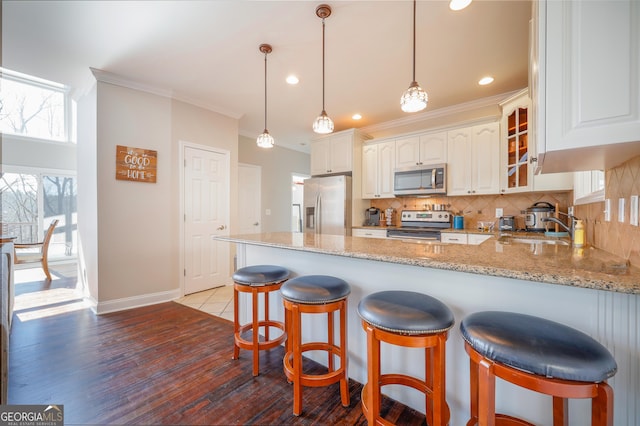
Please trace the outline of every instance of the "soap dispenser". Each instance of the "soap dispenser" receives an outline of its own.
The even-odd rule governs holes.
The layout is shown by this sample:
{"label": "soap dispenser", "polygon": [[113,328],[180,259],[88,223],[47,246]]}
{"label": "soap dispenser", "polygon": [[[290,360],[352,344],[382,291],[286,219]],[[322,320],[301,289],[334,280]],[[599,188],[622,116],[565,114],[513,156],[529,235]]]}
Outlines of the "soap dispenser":
{"label": "soap dispenser", "polygon": [[585,244],[585,229],[584,225],[583,220],[575,219],[575,226],[573,236],[573,243],[574,247],[583,247]]}

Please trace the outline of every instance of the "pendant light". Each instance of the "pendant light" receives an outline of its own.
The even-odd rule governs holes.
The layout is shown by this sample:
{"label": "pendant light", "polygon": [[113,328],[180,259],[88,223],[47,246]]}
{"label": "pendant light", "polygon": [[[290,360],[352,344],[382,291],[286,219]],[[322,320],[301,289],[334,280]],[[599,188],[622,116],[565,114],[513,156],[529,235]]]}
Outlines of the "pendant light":
{"label": "pendant light", "polygon": [[331,15],[331,7],[325,4],[321,4],[316,9],[316,15],[322,19],[322,112],[315,120],[313,124],[313,131],[320,134],[325,134],[332,133],[334,129],[334,123],[326,113],[325,108],[325,63],[324,65],[325,57],[325,19]]}
{"label": "pendant light", "polygon": [[415,75],[416,49],[416,0],[414,0],[413,3],[413,80],[409,87],[403,94],[401,98],[401,109],[405,112],[417,112],[426,108],[428,100],[428,95],[419,85],[416,81]]}
{"label": "pendant light", "polygon": [[264,148],[269,148],[273,147],[274,143],[274,139],[269,133],[267,129],[267,55],[272,52],[272,47],[268,44],[261,44],[259,47],[260,52],[264,53],[264,64],[265,86],[265,98],[264,129],[263,133],[258,136],[256,142],[259,147]]}

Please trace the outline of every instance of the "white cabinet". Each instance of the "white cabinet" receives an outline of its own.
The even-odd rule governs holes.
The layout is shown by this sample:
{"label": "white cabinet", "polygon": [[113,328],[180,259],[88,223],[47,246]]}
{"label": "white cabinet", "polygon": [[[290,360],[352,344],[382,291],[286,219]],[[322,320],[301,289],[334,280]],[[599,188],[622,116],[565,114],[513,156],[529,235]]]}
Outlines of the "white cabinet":
{"label": "white cabinet", "polygon": [[451,233],[441,232],[441,242],[443,243],[456,244],[462,244],[466,245],[468,240],[467,238],[467,234],[465,233]]}
{"label": "white cabinet", "polygon": [[356,228],[352,228],[352,236],[355,237],[378,238],[387,238],[387,233],[386,229],[370,229]]}
{"label": "white cabinet", "polygon": [[539,162],[544,172],[595,170],[608,169],[637,155],[640,151],[640,33],[640,3],[636,0],[548,1],[534,1],[531,72],[533,77],[531,83],[536,114]]}
{"label": "white cabinet", "polygon": [[500,165],[500,193],[507,193],[545,191],[572,190],[573,184],[573,173],[534,174],[534,170],[537,164],[536,143],[533,130],[533,114],[531,114],[531,102],[526,88],[501,104],[502,111],[501,130]]}
{"label": "white cabinet", "polygon": [[500,145],[499,122],[490,123],[452,130],[448,132],[448,171],[447,195],[468,195],[497,194],[499,190],[500,177],[499,160]]}
{"label": "white cabinet", "polygon": [[482,234],[467,233],[455,232],[457,233],[449,232],[441,232],[441,242],[444,243],[457,244],[474,245],[478,245],[482,243],[492,237],[492,235]]}
{"label": "white cabinet", "polygon": [[311,163],[310,171],[313,176],[328,174],[353,172],[353,135],[348,133],[344,134],[337,134],[317,140],[311,142]]}
{"label": "white cabinet", "polygon": [[447,159],[447,131],[441,132],[429,133],[396,139],[396,168],[412,167],[418,165],[425,165],[442,163],[446,163]]}
{"label": "white cabinet", "polygon": [[475,234],[471,233],[467,235],[468,239],[468,245],[478,245],[482,243],[492,237],[492,235],[480,234]]}
{"label": "white cabinet", "polygon": [[362,162],[362,197],[365,199],[382,198],[393,198],[393,175],[395,164],[395,141],[391,140],[386,142],[365,144],[363,147]]}

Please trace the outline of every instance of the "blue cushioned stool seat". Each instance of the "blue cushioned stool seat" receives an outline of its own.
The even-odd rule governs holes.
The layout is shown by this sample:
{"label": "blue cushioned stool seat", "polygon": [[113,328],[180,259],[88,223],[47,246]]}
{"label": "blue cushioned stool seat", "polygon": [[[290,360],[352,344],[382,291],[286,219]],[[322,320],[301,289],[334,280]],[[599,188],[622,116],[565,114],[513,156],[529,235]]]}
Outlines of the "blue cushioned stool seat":
{"label": "blue cushioned stool seat", "polygon": [[249,266],[238,269],[232,276],[233,281],[240,284],[251,285],[265,285],[280,282],[286,279],[289,275],[289,270],[280,266],[270,265],[252,265],[254,266]]}
{"label": "blue cushioned stool seat", "polygon": [[[283,283],[288,277],[290,273],[288,269],[275,265],[253,265],[238,269],[232,276],[234,283],[234,351],[232,359],[238,359],[240,349],[251,350],[253,354],[253,376],[257,376],[259,372],[259,351],[273,348],[283,343],[286,338],[285,326],[284,322],[270,319],[269,306],[270,293],[278,291]],[[250,293],[252,300],[252,321],[244,325],[240,325],[240,308],[239,293]],[[259,318],[259,294],[263,294],[263,319]],[[271,338],[270,331],[272,327],[281,332],[276,338]],[[253,333],[250,341],[242,335],[249,330]],[[261,341],[260,331],[261,327],[265,335]]]}
{"label": "blue cushioned stool seat", "polygon": [[295,302],[307,304],[319,304],[328,303],[345,298],[349,295],[351,290],[349,284],[345,281],[336,277],[324,275],[308,275],[294,278],[288,281],[286,286],[281,287],[281,294],[284,299]]}
{"label": "blue cushioned stool seat", "polygon": [[[478,384],[478,380],[494,380],[494,376],[523,387],[554,396],[554,424],[563,424],[567,419],[566,398],[584,398],[587,393],[592,400],[592,424],[607,425],[612,424],[613,408],[613,392],[605,381],[617,372],[617,362],[604,346],[583,332],[559,323],[542,318],[518,313],[497,311],[475,312],[464,318],[460,325],[460,330],[465,342],[465,347],[471,358],[472,403],[471,424],[479,417],[482,422],[485,416],[499,418],[495,413],[495,395],[479,394],[479,407],[490,406],[489,414],[474,412],[474,394],[479,386],[483,389],[493,389],[489,384]],[[483,368],[487,372],[478,375]]]}
{"label": "blue cushioned stool seat", "polygon": [[[285,375],[293,384],[293,414],[297,416],[302,413],[302,386],[316,387],[326,386],[339,382],[342,406],[348,407],[350,403],[347,368],[348,361],[347,338],[347,299],[351,292],[351,286],[345,281],[336,277],[325,275],[308,275],[294,278],[284,283],[280,289],[285,310],[285,326],[289,337],[286,343],[286,352],[283,361]],[[302,314],[327,314],[327,341],[310,341],[302,344]],[[303,355],[304,351],[325,351],[328,355],[327,374],[307,374],[303,372]],[[339,319],[339,344],[334,343],[334,317],[337,312]],[[334,365],[337,359],[340,366]]]}
{"label": "blue cushioned stool seat", "polygon": [[[443,426],[449,424],[450,412],[446,399],[446,390],[445,347],[448,333],[455,321],[452,311],[441,301],[422,293],[406,291],[382,291],[365,296],[358,305],[358,313],[362,320],[362,324],[367,336],[367,382],[363,388],[361,401],[363,410],[369,425],[392,424],[380,415],[381,399],[381,387],[388,385],[401,385],[413,388],[425,394],[425,411],[427,424]],[[425,349],[425,378],[421,379],[403,374],[381,374],[380,342],[398,346]]]}

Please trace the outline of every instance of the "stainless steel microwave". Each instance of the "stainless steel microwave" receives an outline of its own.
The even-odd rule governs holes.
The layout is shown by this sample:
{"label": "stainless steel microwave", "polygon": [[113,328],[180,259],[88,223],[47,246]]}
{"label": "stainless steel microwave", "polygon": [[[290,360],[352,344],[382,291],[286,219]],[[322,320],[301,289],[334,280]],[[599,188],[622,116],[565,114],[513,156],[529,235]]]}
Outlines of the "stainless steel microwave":
{"label": "stainless steel microwave", "polygon": [[442,163],[443,164],[424,165],[398,169],[394,170],[394,194],[398,196],[409,196],[439,194],[446,194],[446,164]]}

